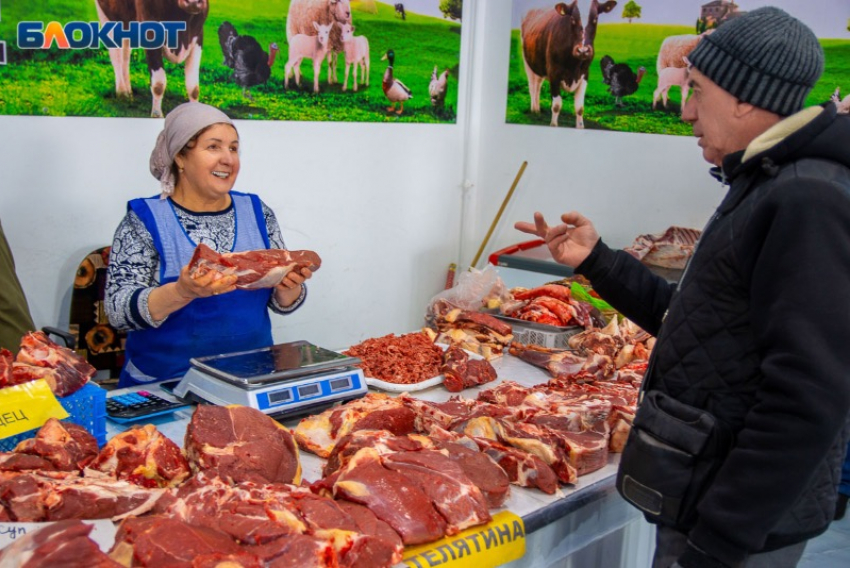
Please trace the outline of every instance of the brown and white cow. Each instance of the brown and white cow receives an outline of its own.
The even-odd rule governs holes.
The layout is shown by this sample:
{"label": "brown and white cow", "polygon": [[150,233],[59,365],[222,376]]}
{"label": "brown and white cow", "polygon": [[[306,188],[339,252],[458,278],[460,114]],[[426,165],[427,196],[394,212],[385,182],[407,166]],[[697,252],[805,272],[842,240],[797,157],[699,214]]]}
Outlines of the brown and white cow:
{"label": "brown and white cow", "polygon": [[585,95],[590,65],[594,57],[594,42],[599,14],[610,12],[618,3],[613,0],[602,2],[592,0],[586,25],[583,25],[577,2],[573,0],[571,4],[559,3],[551,9],[537,9],[527,12],[521,24],[522,54],[528,81],[532,112],[540,113],[540,94],[544,79],[549,81],[552,100],[552,115],[550,125],[557,126],[559,113],[562,107],[561,89],[575,93],[574,102],[576,117],[576,128],[584,128],[583,116]]}
{"label": "brown and white cow", "polygon": [[[186,22],[186,30],[178,34],[179,47],[175,52],[167,47],[146,50],[146,59],[151,79],[152,106],[151,117],[162,117],[162,98],[165,91],[167,81],[163,65],[163,57],[174,63],[184,63],[185,80],[187,95],[190,101],[198,101],[200,92],[199,77],[203,39],[203,26],[209,10],[209,0],[94,0],[101,23],[108,21],[123,22],[126,26],[130,21]],[[121,48],[110,48],[109,53],[115,74],[116,94],[120,97],[132,98],[129,69],[131,50],[129,42],[125,40]]]}

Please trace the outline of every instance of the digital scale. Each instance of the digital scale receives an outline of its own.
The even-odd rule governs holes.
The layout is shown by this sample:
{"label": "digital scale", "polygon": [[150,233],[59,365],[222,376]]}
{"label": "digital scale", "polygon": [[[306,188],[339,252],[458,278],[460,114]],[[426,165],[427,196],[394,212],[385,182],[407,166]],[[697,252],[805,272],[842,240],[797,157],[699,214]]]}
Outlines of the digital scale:
{"label": "digital scale", "polygon": [[361,368],[355,367],[361,360],[302,341],[295,341],[255,350],[190,359],[191,368],[173,387],[173,394],[185,400],[194,400],[219,405],[239,404],[257,409],[276,418],[312,413],[335,403],[359,398],[368,391]]}

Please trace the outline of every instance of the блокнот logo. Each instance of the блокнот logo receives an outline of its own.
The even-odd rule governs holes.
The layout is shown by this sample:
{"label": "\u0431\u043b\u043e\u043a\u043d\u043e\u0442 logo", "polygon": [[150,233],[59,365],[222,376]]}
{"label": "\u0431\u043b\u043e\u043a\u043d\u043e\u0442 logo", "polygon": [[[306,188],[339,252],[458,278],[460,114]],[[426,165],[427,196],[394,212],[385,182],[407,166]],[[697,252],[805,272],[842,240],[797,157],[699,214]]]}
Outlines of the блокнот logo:
{"label": "\u0431\u043b\u043e\u043a\u043d\u043e\u0442 logo", "polygon": [[102,46],[109,48],[120,48],[126,39],[132,48],[155,49],[166,47],[173,50],[178,49],[178,33],[186,30],[187,25],[185,21],[154,22],[150,21],[139,22],[133,21],[125,25],[120,22],[109,21],[104,23],[73,21],[62,25],[58,22],[48,22],[23,21],[18,23],[17,45],[21,49],[48,49],[55,43],[59,49],[98,49]]}

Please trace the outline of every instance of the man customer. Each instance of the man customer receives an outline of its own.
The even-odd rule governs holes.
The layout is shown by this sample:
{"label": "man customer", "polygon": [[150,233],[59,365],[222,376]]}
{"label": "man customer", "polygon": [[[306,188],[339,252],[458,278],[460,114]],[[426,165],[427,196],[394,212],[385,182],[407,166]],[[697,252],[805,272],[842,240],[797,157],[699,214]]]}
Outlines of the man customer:
{"label": "man customer", "polygon": [[[711,463],[717,467],[690,506],[672,520],[649,505],[667,502],[664,487],[670,476],[650,451],[639,457],[657,481],[626,497],[658,525],[654,568],[677,566],[688,568],[747,566],[793,567],[799,561],[807,540],[825,531],[835,514],[837,482],[848,440],[847,422],[850,411],[850,305],[846,300],[850,279],[850,117],[837,116],[834,104],[803,109],[805,100],[823,71],[824,51],[812,31],[782,10],[765,6],[722,24],[690,53],[689,81],[694,93],[682,110],[715,177],[730,187],[705,229],[678,287],[667,283],[625,252],[608,249],[590,221],[575,211],[561,215],[561,224],[550,227],[540,213],[515,228],[545,239],[554,258],[588,278],[597,292],[621,312],[658,337],[644,383],[646,387],[635,420],[636,426],[651,410],[645,402],[657,394],[712,419],[732,433],[730,446]],[[633,473],[624,457],[618,480]],[[626,448],[635,443],[635,427]]]}

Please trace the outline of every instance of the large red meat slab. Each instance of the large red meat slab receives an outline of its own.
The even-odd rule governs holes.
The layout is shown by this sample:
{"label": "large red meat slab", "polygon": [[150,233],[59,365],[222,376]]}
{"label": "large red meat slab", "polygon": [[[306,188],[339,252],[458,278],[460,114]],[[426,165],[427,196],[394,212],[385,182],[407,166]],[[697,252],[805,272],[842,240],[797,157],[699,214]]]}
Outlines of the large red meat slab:
{"label": "large red meat slab", "polygon": [[299,271],[305,268],[315,272],[321,265],[321,259],[315,252],[306,250],[296,251],[273,249],[220,254],[203,244],[199,244],[196,248],[189,265],[190,273],[194,278],[212,271],[225,275],[235,275],[239,278],[236,283],[237,288],[249,289],[270,288],[278,285],[291,270]]}
{"label": "large red meat slab", "polygon": [[377,451],[371,448],[364,448],[355,455],[341,472],[333,487],[333,494],[336,499],[343,499],[366,506],[380,519],[392,527],[401,537],[405,545],[420,544],[436,540],[446,535],[446,521],[434,508],[429,497],[403,474],[385,468]]}
{"label": "large red meat slab", "polygon": [[249,481],[260,483],[300,483],[301,471],[298,449],[289,430],[258,410],[248,407],[237,405],[226,406],[198,405],[187,428],[184,446],[190,465],[194,471],[204,471],[217,474],[227,482],[234,483]]}
{"label": "large red meat slab", "polygon": [[446,520],[446,535],[453,535],[469,527],[487,523],[491,520],[487,502],[479,489],[469,479],[459,465],[442,452],[435,450],[422,450],[409,452],[396,452],[383,457],[384,467],[402,474],[429,497],[434,507]]}

